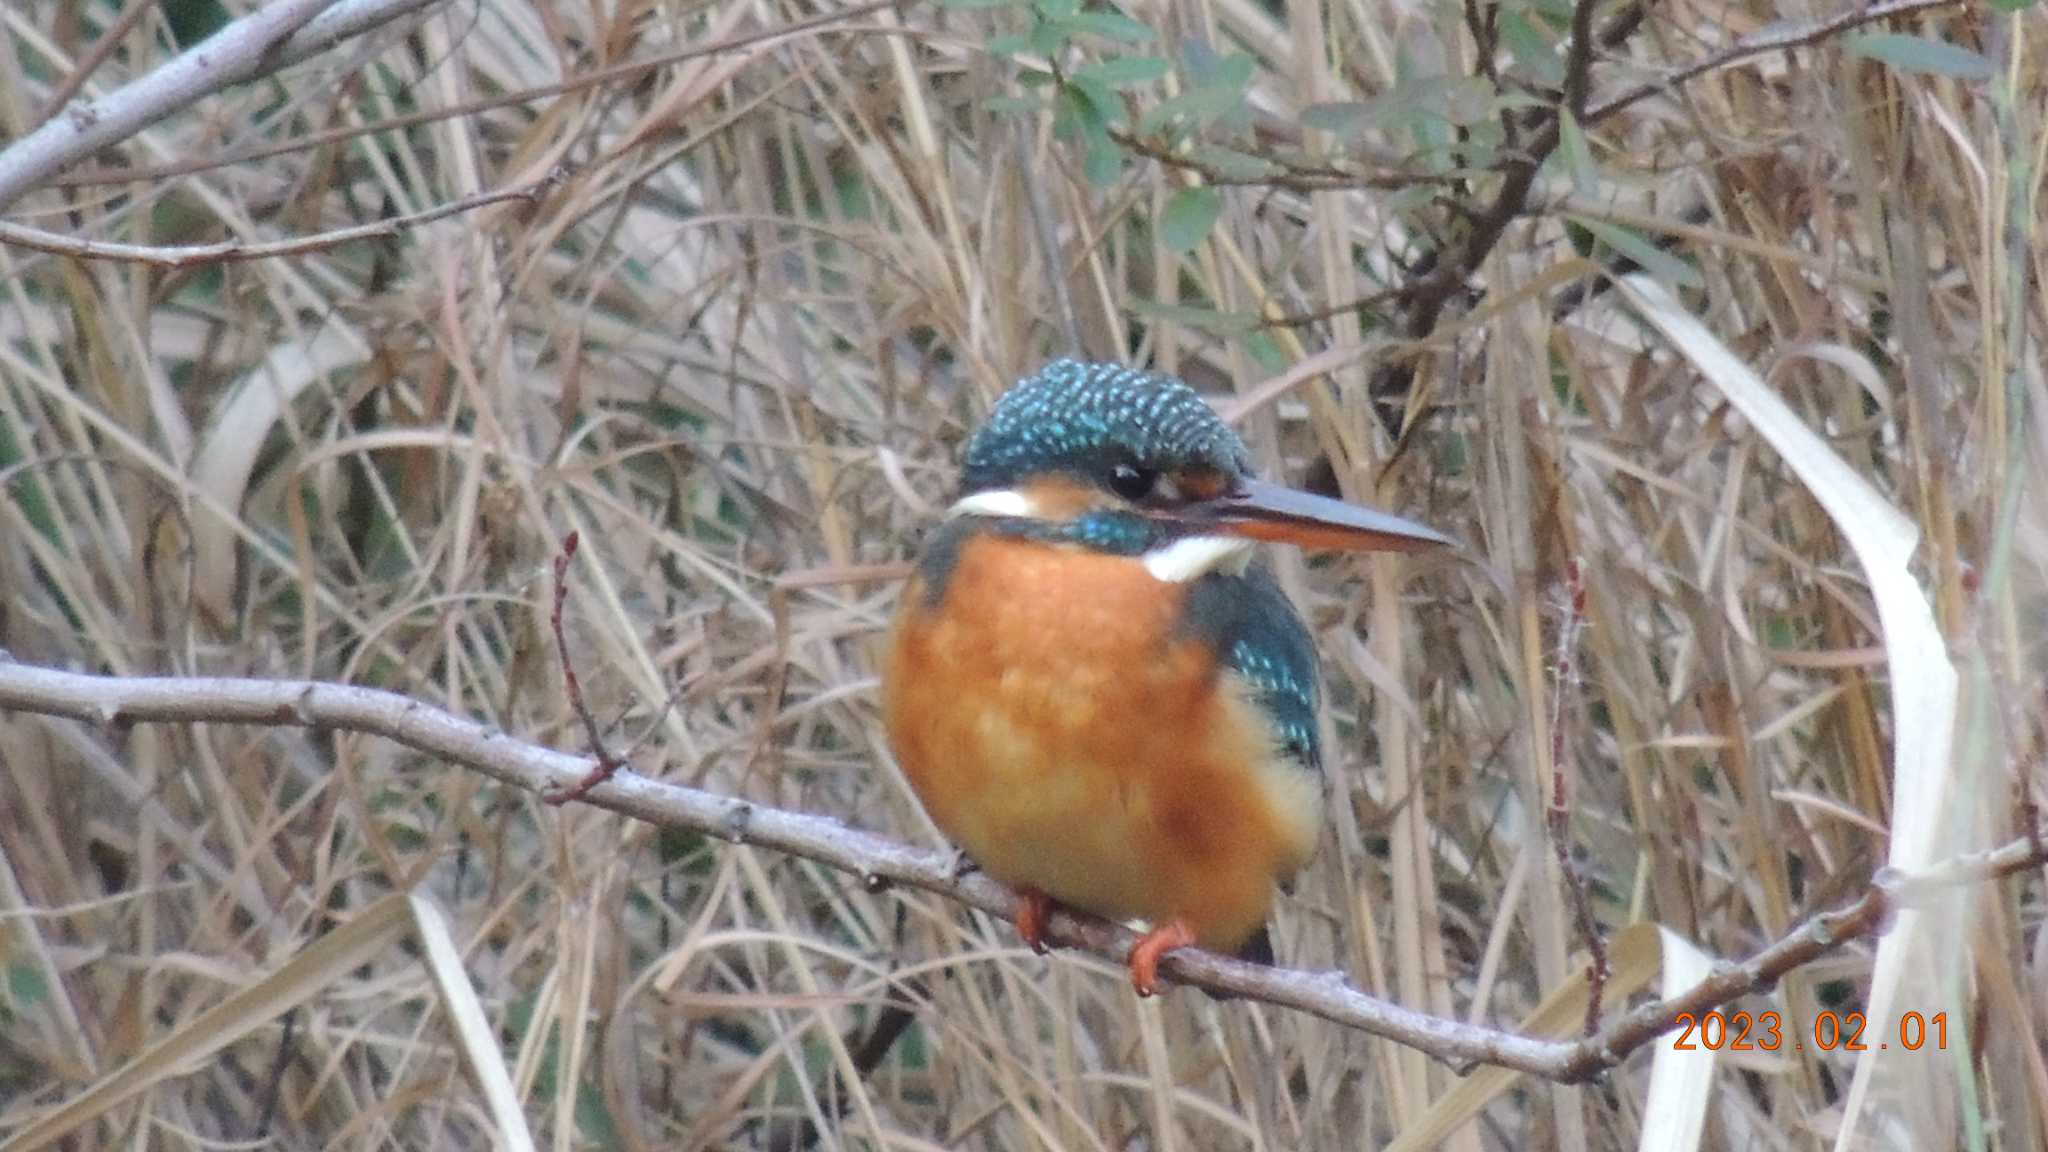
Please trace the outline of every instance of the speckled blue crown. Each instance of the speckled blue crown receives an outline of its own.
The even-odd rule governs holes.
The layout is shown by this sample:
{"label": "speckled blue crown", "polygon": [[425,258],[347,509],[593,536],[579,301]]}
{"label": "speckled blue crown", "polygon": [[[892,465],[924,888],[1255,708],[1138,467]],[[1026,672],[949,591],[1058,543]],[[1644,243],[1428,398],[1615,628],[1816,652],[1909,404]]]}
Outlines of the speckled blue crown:
{"label": "speckled blue crown", "polygon": [[1062,471],[1092,475],[1121,462],[1162,471],[1201,465],[1231,476],[1243,476],[1249,469],[1249,455],[1243,442],[1192,388],[1174,377],[1108,364],[1061,360],[1049,364],[1005,393],[968,447],[962,479],[963,491],[971,492],[1010,487],[1026,476]]}

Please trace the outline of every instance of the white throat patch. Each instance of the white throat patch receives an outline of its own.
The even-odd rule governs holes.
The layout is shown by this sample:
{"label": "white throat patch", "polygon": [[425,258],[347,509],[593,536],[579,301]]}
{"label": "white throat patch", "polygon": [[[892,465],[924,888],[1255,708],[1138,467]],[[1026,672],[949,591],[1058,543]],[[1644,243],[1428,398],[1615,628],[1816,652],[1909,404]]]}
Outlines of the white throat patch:
{"label": "white throat patch", "polygon": [[1190,582],[1218,569],[1242,573],[1250,560],[1254,544],[1251,540],[1229,537],[1196,536],[1179,539],[1144,554],[1143,565],[1156,580],[1172,583]]}
{"label": "white throat patch", "polygon": [[1023,492],[1009,489],[1000,489],[973,493],[963,497],[953,504],[946,514],[948,518],[960,516],[981,516],[1003,518],[1033,518],[1035,510],[1034,502]]}

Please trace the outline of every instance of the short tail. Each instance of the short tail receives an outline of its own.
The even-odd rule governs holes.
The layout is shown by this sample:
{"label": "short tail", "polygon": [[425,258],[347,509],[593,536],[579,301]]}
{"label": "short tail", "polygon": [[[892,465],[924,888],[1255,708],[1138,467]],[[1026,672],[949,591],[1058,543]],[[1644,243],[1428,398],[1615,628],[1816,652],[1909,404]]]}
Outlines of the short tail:
{"label": "short tail", "polygon": [[[1270,966],[1277,963],[1268,926],[1262,925],[1252,937],[1239,947],[1235,954],[1237,958],[1246,962]],[[1212,999],[1220,1002],[1238,999],[1236,995],[1204,989],[1205,993]]]}
{"label": "short tail", "polygon": [[1248,962],[1271,966],[1277,963],[1271,939],[1269,926],[1262,925],[1257,931],[1237,952],[1237,957]]}

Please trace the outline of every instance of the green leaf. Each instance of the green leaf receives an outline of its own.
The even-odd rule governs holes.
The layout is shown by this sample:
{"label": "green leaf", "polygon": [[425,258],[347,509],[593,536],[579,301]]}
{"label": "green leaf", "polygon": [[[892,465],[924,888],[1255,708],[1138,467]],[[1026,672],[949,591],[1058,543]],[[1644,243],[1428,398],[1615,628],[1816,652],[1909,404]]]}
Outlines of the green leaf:
{"label": "green leaf", "polygon": [[1572,214],[1567,217],[1615,252],[1633,261],[1653,277],[1668,284],[1697,288],[1704,286],[1703,278],[1690,264],[1657,247],[1632,231],[1597,219]]}
{"label": "green leaf", "polygon": [[1193,249],[1207,237],[1221,211],[1223,199],[1216,189],[1205,186],[1181,188],[1170,198],[1164,210],[1160,226],[1161,239],[1170,251],[1183,254]]}
{"label": "green leaf", "polygon": [[1070,127],[1085,138],[1105,137],[1115,106],[1113,98],[1106,104],[1098,99],[1102,92],[1075,82],[1070,81],[1059,89],[1061,101],[1070,109]]}
{"label": "green leaf", "polygon": [[942,7],[961,10],[991,9],[1021,6],[1025,0],[938,0]]}
{"label": "green leaf", "polygon": [[1131,298],[1128,302],[1132,312],[1158,320],[1174,322],[1190,327],[1224,336],[1243,335],[1256,329],[1259,323],[1249,315],[1221,313],[1212,308],[1196,305],[1177,305],[1144,298]]}
{"label": "green leaf", "polygon": [[1241,106],[1255,65],[1249,56],[1237,55],[1217,63],[1209,80],[1180,95],[1156,105],[1141,118],[1139,129],[1140,135],[1151,135],[1182,118],[1200,126],[1223,117]]}
{"label": "green leaf", "polygon": [[1058,54],[1070,38],[1070,33],[1066,21],[1042,20],[1033,27],[1028,36],[1032,51],[1042,56],[1052,57]]}
{"label": "green leaf", "polygon": [[1996,71],[1990,60],[1980,54],[1946,41],[1907,34],[1872,33],[1852,37],[1846,46],[1851,54],[1878,61],[1902,72],[1922,73],[1976,80],[1989,78]]}
{"label": "green leaf", "polygon": [[1189,36],[1182,41],[1182,62],[1188,76],[1197,84],[1212,71],[1219,57],[1211,45],[1198,36]]}
{"label": "green leaf", "polygon": [[1121,117],[1120,104],[1107,88],[1074,80],[1059,87],[1055,104],[1054,131],[1063,138],[1077,138],[1084,146],[1084,173],[1091,182],[1101,186],[1114,183],[1122,174],[1124,159],[1122,151],[1109,136],[1108,124]]}
{"label": "green leaf", "polygon": [[1008,57],[1032,50],[1032,37],[1027,34],[1013,34],[992,38],[987,44],[987,51],[993,56]]}
{"label": "green leaf", "polygon": [[1056,136],[1065,139],[1086,137],[1089,120],[1094,114],[1085,97],[1072,87],[1063,85],[1057,91],[1054,101],[1053,131]]}
{"label": "green leaf", "polygon": [[1203,86],[1229,89],[1241,93],[1248,87],[1255,73],[1256,63],[1250,55],[1238,53],[1221,58],[1215,62],[1213,74],[1204,79]]}
{"label": "green leaf", "polygon": [[1065,18],[1061,23],[1074,32],[1089,34],[1123,43],[1148,43],[1157,35],[1148,25],[1116,12],[1095,11],[1081,13]]}
{"label": "green leaf", "polygon": [[1384,197],[1383,208],[1385,212],[1399,215],[1408,213],[1424,208],[1433,202],[1437,194],[1437,189],[1429,184],[1418,184],[1396,189]]}
{"label": "green leaf", "polygon": [[1089,115],[1086,120],[1091,129],[1099,129],[1122,122],[1125,118],[1123,104],[1112,88],[1095,79],[1078,74],[1068,79],[1068,86],[1089,105]]}
{"label": "green leaf", "polygon": [[1516,111],[1535,108],[1550,108],[1553,102],[1540,97],[1533,93],[1511,91],[1496,94],[1496,111]]}
{"label": "green leaf", "polygon": [[1564,65],[1558,57],[1554,40],[1519,12],[1503,11],[1498,22],[1501,38],[1520,68],[1538,83],[1553,87],[1561,85],[1564,79]]}
{"label": "green leaf", "polygon": [[1261,329],[1251,333],[1245,338],[1244,345],[1247,352],[1265,372],[1276,375],[1289,367],[1288,359],[1270,330]]}
{"label": "green leaf", "polygon": [[162,7],[165,19],[180,49],[188,48],[204,40],[229,22],[230,16],[226,8],[215,0],[187,0],[183,2],[166,3]]}
{"label": "green leaf", "polygon": [[1490,120],[1475,124],[1467,129],[1464,140],[1458,144],[1453,163],[1468,172],[1484,171],[1493,168],[1496,162],[1496,153],[1505,143],[1504,130],[1498,121]]}
{"label": "green leaf", "polygon": [[1111,88],[1132,87],[1152,82],[1164,77],[1170,69],[1169,63],[1162,58],[1143,56],[1112,57],[1086,66],[1073,73],[1076,80],[1087,80]]}
{"label": "green leaf", "polygon": [[1242,53],[1212,60],[1197,40],[1190,45],[1186,67],[1192,85],[1188,91],[1151,107],[1139,121],[1139,135],[1151,135],[1178,121],[1190,121],[1202,126],[1240,110],[1255,67],[1249,56]]}
{"label": "green leaf", "polygon": [[1030,113],[1040,111],[1045,107],[1045,103],[1041,98],[1030,96],[998,96],[987,98],[983,103],[984,107],[992,113]]}
{"label": "green leaf", "polygon": [[1080,0],[1033,0],[1033,7],[1048,20],[1062,20],[1076,15],[1080,9]]}
{"label": "green leaf", "polygon": [[1593,196],[1597,188],[1598,173],[1590,148],[1574,117],[1569,110],[1559,108],[1559,142],[1560,154],[1571,177],[1574,187],[1581,195]]}
{"label": "green leaf", "polygon": [[1473,75],[1448,84],[1443,100],[1446,118],[1453,123],[1466,127],[1496,121],[1498,113],[1497,93],[1492,83],[1483,76]]}
{"label": "green leaf", "polygon": [[49,996],[48,984],[39,970],[25,963],[12,963],[7,966],[6,971],[8,990],[12,999],[23,1008],[33,1008],[48,1000]]}
{"label": "green leaf", "polygon": [[1313,104],[1304,109],[1300,117],[1301,124],[1305,127],[1347,136],[1371,126],[1377,110],[1373,102],[1330,102]]}
{"label": "green leaf", "polygon": [[661,827],[656,838],[657,857],[665,864],[677,864],[704,850],[710,842],[700,833],[675,828]]}
{"label": "green leaf", "polygon": [[2001,13],[2010,14],[2020,12],[2033,5],[2036,0],[1990,0],[1992,7]]}
{"label": "green leaf", "polygon": [[1099,138],[1091,139],[1084,158],[1084,173],[1089,181],[1097,187],[1105,187],[1115,184],[1122,175],[1125,163],[1124,152],[1105,135]]}
{"label": "green leaf", "polygon": [[617,1124],[606,1101],[603,1089],[598,1084],[586,1082],[578,1085],[576,1096],[575,1117],[579,1135],[599,1148],[609,1150],[628,1147],[620,1136]]}
{"label": "green leaf", "polygon": [[1052,85],[1058,79],[1053,73],[1025,68],[1019,71],[1017,82],[1021,87],[1036,89]]}

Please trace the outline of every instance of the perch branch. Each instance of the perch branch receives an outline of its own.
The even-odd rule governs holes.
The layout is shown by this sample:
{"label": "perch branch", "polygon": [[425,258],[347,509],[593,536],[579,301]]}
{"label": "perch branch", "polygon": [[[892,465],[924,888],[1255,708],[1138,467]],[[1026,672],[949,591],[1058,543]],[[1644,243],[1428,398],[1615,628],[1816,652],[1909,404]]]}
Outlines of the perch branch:
{"label": "perch branch", "polygon": [[[1881,873],[1855,903],[1814,916],[1743,964],[1728,965],[1680,996],[1643,1005],[1609,1021],[1598,1035],[1571,1043],[1538,1039],[1419,1013],[1358,991],[1339,973],[1272,968],[1191,948],[1167,955],[1161,969],[1176,982],[1300,1011],[1386,1038],[1456,1065],[1494,1064],[1562,1083],[1586,1080],[1614,1066],[1673,1027],[1676,1014],[1701,1011],[1773,986],[1785,973],[1881,929],[1893,909],[1955,885],[1986,882],[2048,861],[2040,840],[2030,836],[1909,878]],[[124,678],[78,674],[13,662],[0,653],[0,711],[65,717],[114,729],[145,722],[201,722],[332,729],[372,734],[538,794],[574,784],[589,774],[591,760],[526,743],[486,726],[393,692],[322,682],[212,678]],[[590,791],[588,804],[652,823],[796,855],[859,877],[872,890],[898,885],[928,892],[1006,918],[1017,900],[1013,891],[981,872],[957,873],[950,853],[923,850],[819,816],[768,807],[622,772]],[[1050,920],[1048,939],[1120,962],[1138,937],[1123,927],[1061,911]]]}

